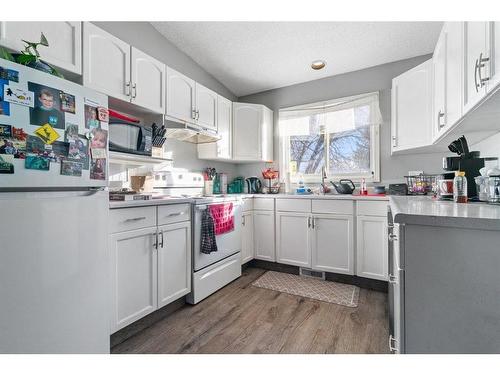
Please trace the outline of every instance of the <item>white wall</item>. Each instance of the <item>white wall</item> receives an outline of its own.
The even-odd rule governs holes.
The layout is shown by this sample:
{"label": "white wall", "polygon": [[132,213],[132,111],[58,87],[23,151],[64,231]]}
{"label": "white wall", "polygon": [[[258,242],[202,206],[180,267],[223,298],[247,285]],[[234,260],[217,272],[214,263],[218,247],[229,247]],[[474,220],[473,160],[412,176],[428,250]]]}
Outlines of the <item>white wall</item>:
{"label": "white wall", "polygon": [[482,157],[496,157],[500,159],[500,133],[498,133],[478,143],[472,146],[471,145],[471,150],[480,151]]}
{"label": "white wall", "polygon": [[[381,173],[382,184],[405,181],[403,177],[410,170],[423,170],[427,173],[442,173],[442,157],[446,155],[442,153],[432,154],[423,154],[392,156],[390,154],[391,93],[392,79],[397,76],[430,58],[430,55],[426,55],[381,65],[366,69],[268,91],[239,98],[239,101],[264,104],[274,111],[274,119],[276,125],[278,120],[278,112],[280,108],[332,99],[376,91],[380,92],[380,107],[383,120],[380,137]],[[264,167],[263,163],[239,166],[237,170],[239,174],[261,176],[261,171]],[[275,160],[279,152],[277,139],[275,139],[274,146]]]}

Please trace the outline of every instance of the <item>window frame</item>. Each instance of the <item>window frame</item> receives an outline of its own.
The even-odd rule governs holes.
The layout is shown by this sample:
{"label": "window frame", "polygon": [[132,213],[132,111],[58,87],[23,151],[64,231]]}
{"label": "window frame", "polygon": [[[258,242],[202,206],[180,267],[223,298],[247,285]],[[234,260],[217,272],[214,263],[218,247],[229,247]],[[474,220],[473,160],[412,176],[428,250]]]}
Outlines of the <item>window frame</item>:
{"label": "window frame", "polygon": [[[380,124],[373,124],[369,126],[370,130],[370,166],[372,170],[370,174],[361,174],[357,173],[334,175],[329,174],[329,146],[330,134],[325,130],[324,135],[325,139],[324,164],[326,168],[327,177],[329,180],[350,179],[356,182],[360,182],[363,178],[368,182],[380,182]],[[287,184],[295,184],[302,180],[305,183],[321,183],[322,178],[321,174],[314,174],[302,175],[299,173],[292,176],[290,170],[290,136],[284,136],[280,134],[279,138],[280,156],[280,170],[283,176],[286,176]],[[309,106],[319,105],[343,100],[343,98],[311,104]],[[378,92],[368,94],[377,95],[377,105],[379,102]],[[347,108],[343,105],[341,109]],[[306,105],[300,107],[306,107]],[[279,115],[278,122],[280,117]]]}

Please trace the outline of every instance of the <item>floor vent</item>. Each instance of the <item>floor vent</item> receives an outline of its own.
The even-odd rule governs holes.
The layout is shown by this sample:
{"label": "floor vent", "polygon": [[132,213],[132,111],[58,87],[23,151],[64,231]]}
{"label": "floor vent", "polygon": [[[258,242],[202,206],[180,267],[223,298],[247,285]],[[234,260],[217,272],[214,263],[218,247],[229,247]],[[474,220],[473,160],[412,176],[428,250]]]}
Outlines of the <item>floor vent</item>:
{"label": "floor vent", "polygon": [[318,279],[325,280],[325,272],[322,272],[309,269],[300,267],[300,276],[303,276]]}

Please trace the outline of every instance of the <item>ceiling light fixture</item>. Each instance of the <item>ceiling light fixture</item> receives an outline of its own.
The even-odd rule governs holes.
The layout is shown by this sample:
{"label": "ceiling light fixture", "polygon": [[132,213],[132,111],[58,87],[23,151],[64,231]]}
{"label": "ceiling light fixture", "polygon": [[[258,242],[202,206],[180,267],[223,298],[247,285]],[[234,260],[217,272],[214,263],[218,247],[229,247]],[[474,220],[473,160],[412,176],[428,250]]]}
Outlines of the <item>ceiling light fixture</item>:
{"label": "ceiling light fixture", "polygon": [[326,63],[325,61],[321,60],[316,60],[311,63],[311,68],[314,70],[319,70],[325,67]]}

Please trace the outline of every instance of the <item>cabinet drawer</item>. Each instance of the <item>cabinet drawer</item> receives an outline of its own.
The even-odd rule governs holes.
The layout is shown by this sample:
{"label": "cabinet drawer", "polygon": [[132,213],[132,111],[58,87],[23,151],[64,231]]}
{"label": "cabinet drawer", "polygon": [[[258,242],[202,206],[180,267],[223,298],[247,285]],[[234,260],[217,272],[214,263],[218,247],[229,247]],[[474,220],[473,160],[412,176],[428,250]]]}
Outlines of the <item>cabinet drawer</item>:
{"label": "cabinet drawer", "polygon": [[276,211],[303,212],[307,212],[307,213],[311,212],[311,199],[276,199]]}
{"label": "cabinet drawer", "polygon": [[190,220],[191,215],[190,214],[191,209],[190,208],[190,204],[176,204],[172,205],[166,205],[158,206],[158,225],[170,224],[173,223]]}
{"label": "cabinet drawer", "polygon": [[109,227],[110,233],[114,233],[132,230],[149,227],[156,226],[156,207],[152,206],[150,207],[140,207],[130,208],[114,209],[110,210],[110,223]]}
{"label": "cabinet drawer", "polygon": [[243,212],[252,211],[253,209],[254,203],[254,199],[252,198],[247,198],[243,199]]}
{"label": "cabinet drawer", "polygon": [[387,211],[388,201],[357,201],[357,215],[378,216],[387,216]]}
{"label": "cabinet drawer", "polygon": [[354,202],[351,200],[333,200],[320,199],[316,200],[312,200],[312,213],[326,213],[339,214],[354,215]]}
{"label": "cabinet drawer", "polygon": [[274,198],[263,198],[257,197],[259,198],[254,198],[254,209],[257,210],[268,210],[273,211],[274,209]]}

